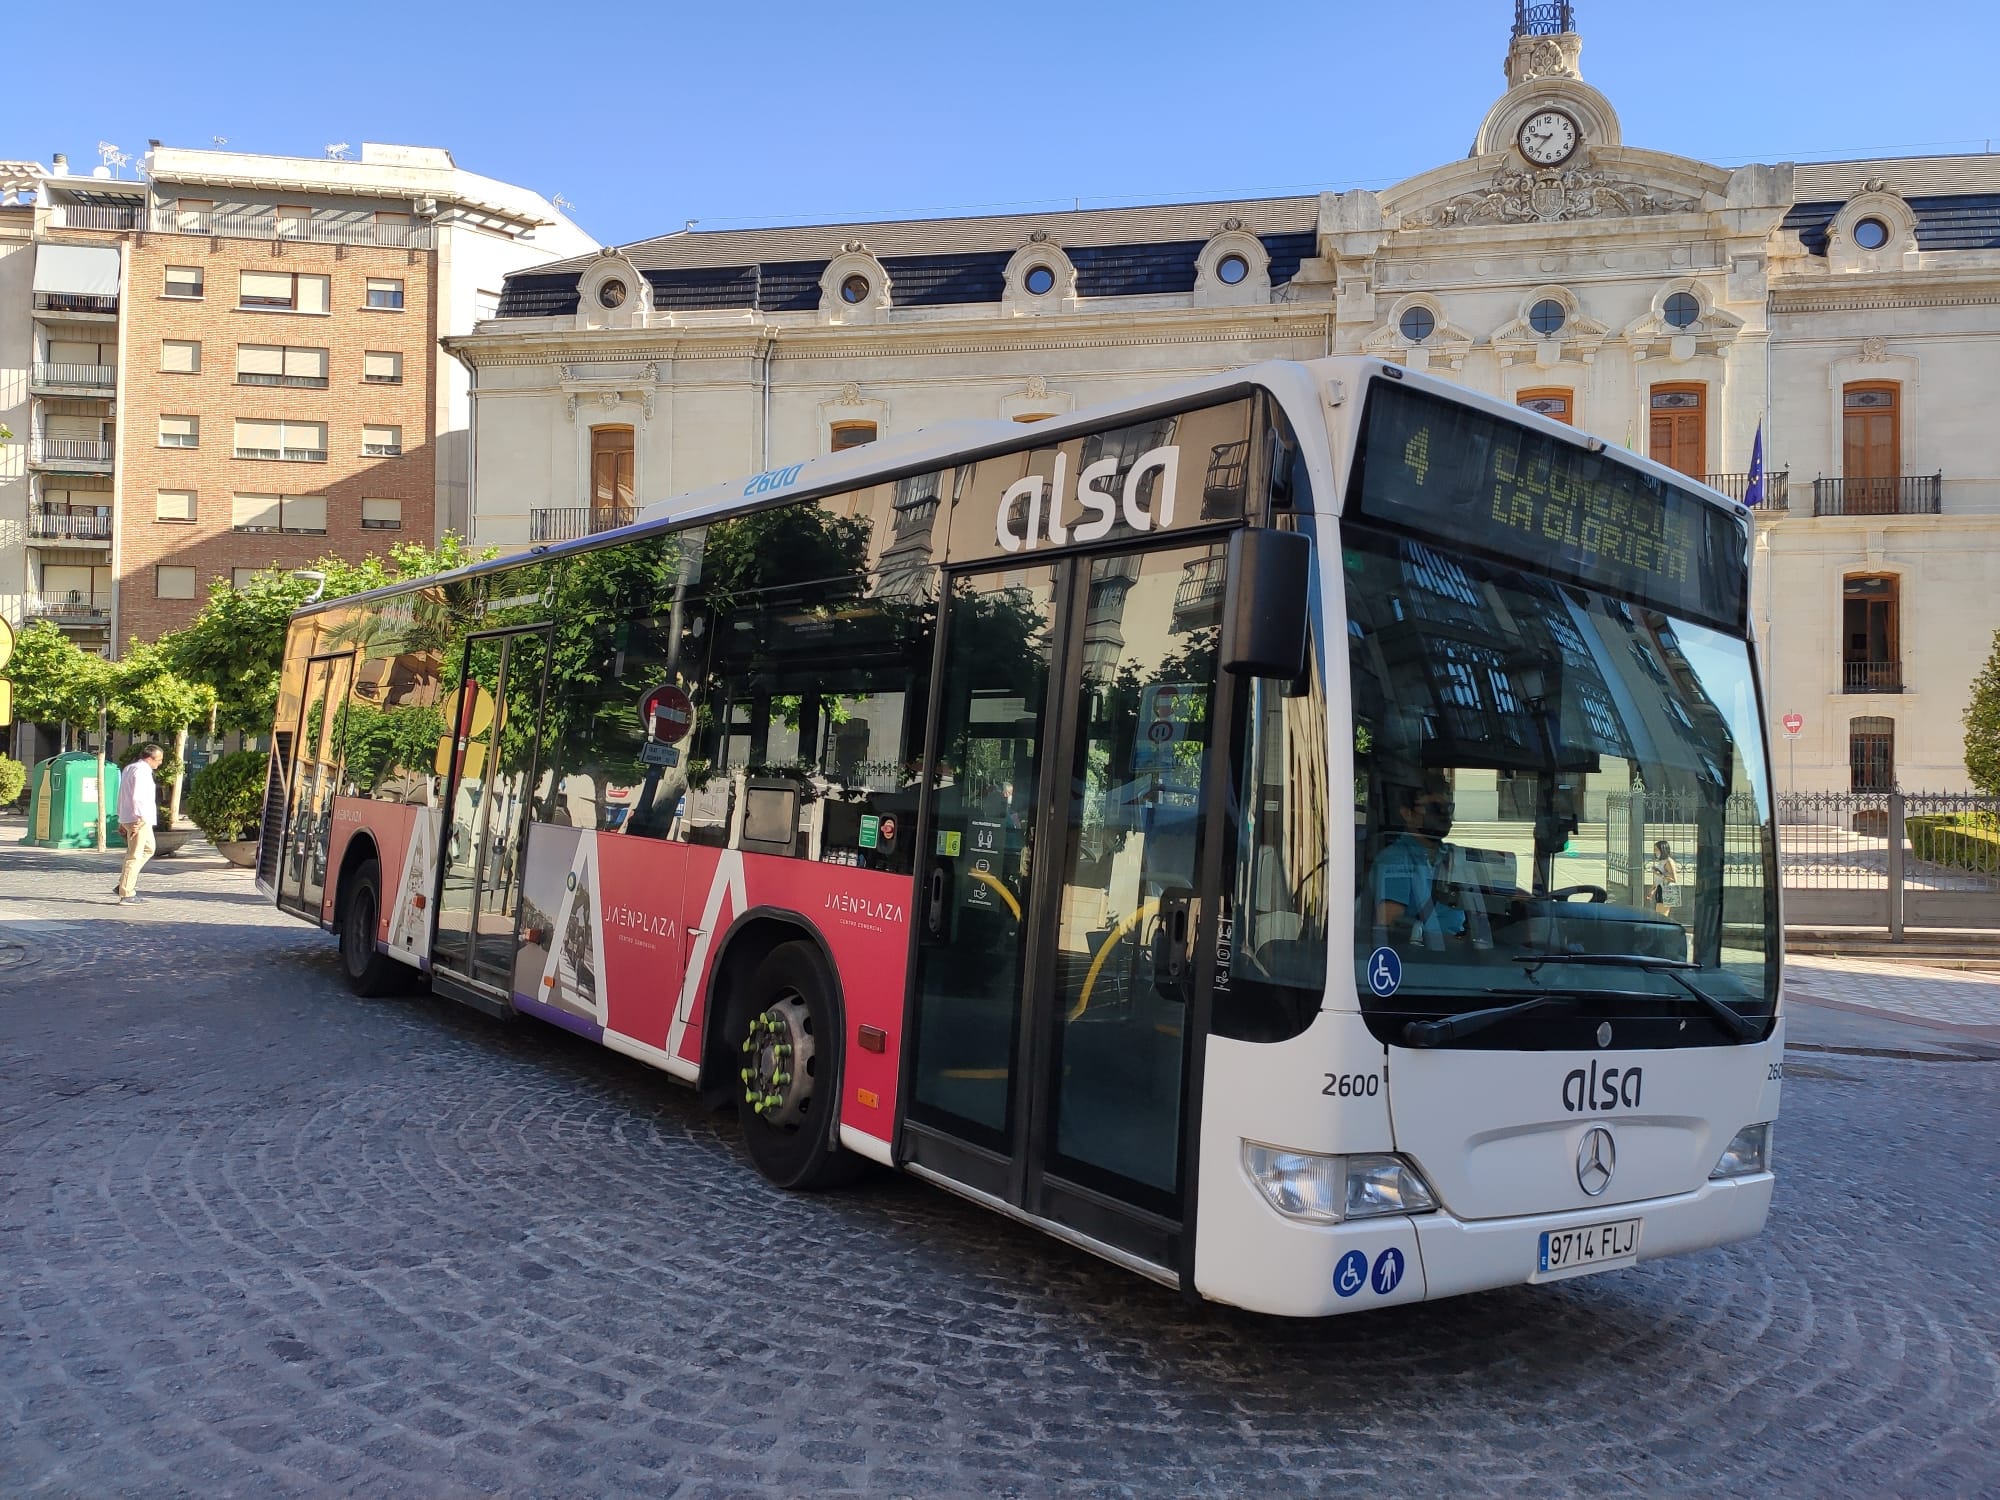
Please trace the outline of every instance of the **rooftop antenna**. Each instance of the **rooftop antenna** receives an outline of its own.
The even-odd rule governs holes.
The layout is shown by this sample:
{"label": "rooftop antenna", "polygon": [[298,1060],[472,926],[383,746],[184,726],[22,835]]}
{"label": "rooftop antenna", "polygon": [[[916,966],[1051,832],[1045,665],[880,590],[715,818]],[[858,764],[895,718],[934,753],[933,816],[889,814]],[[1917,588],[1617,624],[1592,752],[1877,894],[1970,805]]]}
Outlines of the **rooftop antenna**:
{"label": "rooftop antenna", "polygon": [[695,226],[699,223],[699,219],[690,218],[685,221],[683,232],[691,232]]}
{"label": "rooftop antenna", "polygon": [[335,160],[347,160],[350,148],[349,143],[330,143],[325,146],[325,154],[328,159]]}
{"label": "rooftop antenna", "polygon": [[554,194],[551,200],[552,205],[559,211],[567,211],[576,206],[559,192]]}
{"label": "rooftop antenna", "polygon": [[100,141],[97,146],[101,162],[105,167],[110,169],[114,174],[130,163],[131,157],[114,144],[106,141]]}
{"label": "rooftop antenna", "polygon": [[221,135],[212,135],[211,140],[213,145],[220,147],[228,145],[228,139]]}

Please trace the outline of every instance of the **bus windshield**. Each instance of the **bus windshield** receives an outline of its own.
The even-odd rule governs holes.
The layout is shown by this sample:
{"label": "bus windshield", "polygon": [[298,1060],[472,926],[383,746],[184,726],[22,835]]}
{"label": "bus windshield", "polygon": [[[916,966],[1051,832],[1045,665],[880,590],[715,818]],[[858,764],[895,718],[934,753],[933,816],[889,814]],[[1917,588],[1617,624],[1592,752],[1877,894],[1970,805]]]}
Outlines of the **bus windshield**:
{"label": "bus windshield", "polygon": [[1602,593],[1364,527],[1344,532],[1354,726],[1357,871],[1355,970],[1361,1003],[1381,1041],[1406,1042],[1408,1024],[1555,996],[1451,1045],[1496,1048],[1631,1048],[1733,1044],[1745,1039],[1703,996],[1752,1021],[1758,1039],[1770,1032],[1776,997],[1775,848],[1764,750],[1748,646],[1740,638]]}

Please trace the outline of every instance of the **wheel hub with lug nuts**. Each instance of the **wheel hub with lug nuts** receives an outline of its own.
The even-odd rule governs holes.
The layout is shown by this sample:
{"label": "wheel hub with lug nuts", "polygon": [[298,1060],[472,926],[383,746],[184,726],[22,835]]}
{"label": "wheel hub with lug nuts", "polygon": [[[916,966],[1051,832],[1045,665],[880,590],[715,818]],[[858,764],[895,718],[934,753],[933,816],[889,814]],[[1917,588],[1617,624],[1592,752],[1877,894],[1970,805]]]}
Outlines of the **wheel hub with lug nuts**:
{"label": "wheel hub with lug nuts", "polygon": [[810,1103],[815,1042],[810,1031],[810,1010],[801,997],[790,993],[751,1020],[742,1048],[746,1064],[740,1069],[745,1101],[768,1125],[793,1128],[802,1122]]}

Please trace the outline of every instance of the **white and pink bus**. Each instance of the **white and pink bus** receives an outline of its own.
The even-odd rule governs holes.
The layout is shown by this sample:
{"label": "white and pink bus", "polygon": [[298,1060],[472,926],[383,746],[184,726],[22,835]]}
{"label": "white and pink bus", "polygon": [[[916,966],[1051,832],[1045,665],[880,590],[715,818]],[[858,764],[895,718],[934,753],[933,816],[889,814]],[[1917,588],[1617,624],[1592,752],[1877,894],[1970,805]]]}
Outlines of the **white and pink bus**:
{"label": "white and pink bus", "polygon": [[500,1017],[526,1016],[583,1035],[735,1104],[755,1168],[785,1188],[833,1185],[868,1160],[908,1171],[1189,1293],[1274,1314],[1323,1315],[1597,1271],[1756,1235],[1767,1216],[1782,1047],[1772,794],[1748,601],[1749,520],[1742,508],[1676,474],[1545,419],[1373,360],[1261,365],[1035,425],[967,423],[841,453],[651,506],[628,528],[299,612],[287,648],[258,878],[277,904],[338,934],[346,977],[367,995],[413,980]]}

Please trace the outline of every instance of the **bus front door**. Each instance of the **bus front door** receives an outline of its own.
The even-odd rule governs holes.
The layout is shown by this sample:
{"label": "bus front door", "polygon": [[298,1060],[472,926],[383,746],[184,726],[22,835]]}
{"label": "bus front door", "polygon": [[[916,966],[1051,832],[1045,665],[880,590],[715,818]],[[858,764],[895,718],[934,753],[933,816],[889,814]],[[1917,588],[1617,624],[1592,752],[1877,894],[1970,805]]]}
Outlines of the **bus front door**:
{"label": "bus front door", "polygon": [[548,648],[547,631],[538,629],[470,637],[459,690],[444,813],[432,962],[434,970],[510,1000],[526,822],[532,795],[537,729]]}
{"label": "bus front door", "polygon": [[313,658],[307,665],[303,703],[295,743],[298,749],[293,766],[285,861],[280,875],[279,905],[319,922],[324,904],[333,803],[339,787],[353,659],[352,653]]}
{"label": "bus front door", "polygon": [[902,1156],[917,1168],[1165,1270],[1178,1267],[1190,1016],[1196,1010],[1205,814],[1223,777],[1216,688],[1223,566],[1220,544],[1137,551],[954,579],[946,615],[929,822],[922,835],[910,1075]]}

